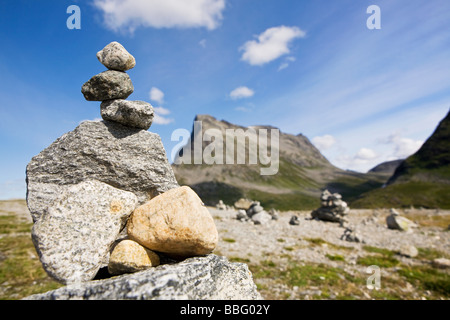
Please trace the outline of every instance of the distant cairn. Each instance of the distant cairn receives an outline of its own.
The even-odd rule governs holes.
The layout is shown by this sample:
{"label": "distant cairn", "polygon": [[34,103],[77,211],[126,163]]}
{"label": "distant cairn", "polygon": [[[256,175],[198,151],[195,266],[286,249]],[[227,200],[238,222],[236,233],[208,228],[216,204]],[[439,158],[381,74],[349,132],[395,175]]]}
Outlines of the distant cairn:
{"label": "distant cairn", "polygon": [[350,209],[345,201],[342,200],[342,196],[337,193],[331,193],[327,190],[324,190],[321,195],[321,207],[311,212],[312,218],[324,221],[335,222],[343,225],[348,221],[344,218],[350,213]]}

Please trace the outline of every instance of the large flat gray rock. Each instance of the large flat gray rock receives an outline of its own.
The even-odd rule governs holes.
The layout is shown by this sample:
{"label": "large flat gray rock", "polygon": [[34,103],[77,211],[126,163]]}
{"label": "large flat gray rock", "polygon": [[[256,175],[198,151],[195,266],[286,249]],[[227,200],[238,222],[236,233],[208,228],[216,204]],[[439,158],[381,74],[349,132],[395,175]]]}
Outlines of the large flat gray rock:
{"label": "large flat gray rock", "polygon": [[231,263],[226,258],[213,255],[191,258],[179,263],[163,265],[143,271],[102,280],[91,281],[86,283],[74,284],[45,293],[33,295],[25,298],[29,300],[119,300],[127,299],[138,300],[252,300],[261,299],[247,265],[240,263]]}
{"label": "large flat gray rock", "polygon": [[30,161],[27,167],[27,204],[34,221],[37,221],[47,208],[66,187],[88,180],[97,180],[122,190],[133,192],[138,198],[138,203],[142,204],[153,197],[178,186],[176,179],[167,158],[165,150],[158,134],[138,129],[123,126],[117,123],[102,121],[85,121],[74,130],[63,135]]}

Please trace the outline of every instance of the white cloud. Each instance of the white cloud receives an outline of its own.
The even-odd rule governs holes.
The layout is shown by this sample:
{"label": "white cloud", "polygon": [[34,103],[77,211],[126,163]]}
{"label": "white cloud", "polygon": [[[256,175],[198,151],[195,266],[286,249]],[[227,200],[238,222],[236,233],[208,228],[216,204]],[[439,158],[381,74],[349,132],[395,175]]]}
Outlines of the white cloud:
{"label": "white cloud", "polygon": [[[153,122],[154,124],[165,125],[172,123],[175,119],[165,117],[170,114],[170,110],[166,108],[160,106],[158,107],[153,107],[154,113],[154,117]],[[164,103],[164,93],[159,89],[155,87],[152,87],[149,93],[150,97],[151,100],[156,102],[160,104]]]}
{"label": "white cloud", "polygon": [[287,68],[289,65],[288,63],[284,62],[279,66],[278,71],[280,71]]}
{"label": "white cloud", "polygon": [[231,91],[230,96],[233,100],[239,99],[252,97],[254,95],[254,91],[245,86],[241,86]]}
{"label": "white cloud", "polygon": [[326,150],[330,148],[334,145],[335,145],[337,141],[333,136],[329,135],[325,135],[323,136],[318,136],[313,138],[312,141],[315,146],[321,151]]}
{"label": "white cloud", "polygon": [[170,110],[167,109],[162,107],[154,107],[154,116],[153,123],[161,125],[166,125],[172,123],[174,120],[175,119],[164,117],[170,114]]}
{"label": "white cloud", "polygon": [[159,89],[155,87],[152,87],[149,93],[149,95],[151,100],[161,104],[162,103],[164,102],[164,93]]}
{"label": "white cloud", "polygon": [[94,6],[102,11],[104,20],[106,27],[114,31],[120,31],[125,30],[133,33],[137,27],[172,28],[187,28],[204,27],[210,30],[217,28],[222,19],[222,13],[225,8],[225,0],[192,0],[188,1],[184,0],[93,0]]}
{"label": "white cloud", "polygon": [[165,125],[172,123],[174,120],[175,119],[169,118],[167,118],[160,115],[156,113],[155,112],[153,122],[154,124]]}
{"label": "white cloud", "polygon": [[289,66],[290,62],[292,62],[296,61],[296,58],[291,56],[287,57],[286,57],[285,61],[279,66],[278,71],[280,71],[287,68]]}
{"label": "white cloud", "polygon": [[307,34],[297,27],[292,27],[281,26],[268,29],[259,35],[258,35],[256,40],[247,41],[240,49],[244,52],[241,59],[247,62],[251,65],[262,65],[272,61],[282,56],[290,53],[289,45],[294,39],[303,37]]}
{"label": "white cloud", "polygon": [[155,107],[153,108],[155,112],[156,113],[160,115],[166,115],[170,114],[170,110],[167,109],[162,107]]}
{"label": "white cloud", "polygon": [[367,148],[361,148],[357,153],[354,158],[355,160],[360,161],[367,161],[376,159],[378,156],[374,150]]}
{"label": "white cloud", "polygon": [[206,47],[207,40],[205,39],[201,39],[203,40],[199,41],[199,45],[203,48],[207,48]]}
{"label": "white cloud", "polygon": [[338,167],[346,168],[355,171],[364,172],[371,168],[380,162],[380,156],[373,150],[369,148],[361,148],[357,153],[353,155],[343,154],[336,156],[335,161]]}
{"label": "white cloud", "polygon": [[399,133],[394,133],[389,136],[385,139],[381,141],[382,143],[389,144],[393,145],[393,152],[390,158],[403,159],[408,157],[416,152],[420,149],[424,142],[424,141],[401,137]]}

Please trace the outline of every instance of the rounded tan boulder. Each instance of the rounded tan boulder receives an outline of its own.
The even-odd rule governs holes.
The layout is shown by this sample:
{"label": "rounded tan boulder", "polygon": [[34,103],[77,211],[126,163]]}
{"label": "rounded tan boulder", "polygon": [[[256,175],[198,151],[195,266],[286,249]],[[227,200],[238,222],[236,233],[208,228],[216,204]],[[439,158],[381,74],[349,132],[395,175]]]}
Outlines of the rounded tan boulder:
{"label": "rounded tan boulder", "polygon": [[156,267],[161,263],[158,255],[152,251],[145,248],[136,242],[131,240],[123,240],[115,246],[111,254],[108,266],[108,272],[113,275],[118,275],[126,273],[131,273],[147,269],[151,267]]}
{"label": "rounded tan boulder", "polygon": [[137,208],[132,214],[128,222],[128,234],[131,239],[151,250],[165,253],[175,257],[184,258],[211,253],[216,247],[218,240],[218,233],[213,218],[196,193],[189,187],[184,186],[178,188],[172,189],[152,199],[143,205]]}

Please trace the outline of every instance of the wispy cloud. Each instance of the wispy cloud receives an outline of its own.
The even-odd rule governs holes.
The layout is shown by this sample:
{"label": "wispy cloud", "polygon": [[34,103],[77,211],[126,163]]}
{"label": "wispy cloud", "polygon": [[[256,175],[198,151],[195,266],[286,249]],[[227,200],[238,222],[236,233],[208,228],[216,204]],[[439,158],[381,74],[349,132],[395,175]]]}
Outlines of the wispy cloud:
{"label": "wispy cloud", "polygon": [[164,93],[159,89],[155,87],[152,87],[149,93],[150,100],[151,100],[160,104],[162,104],[164,101]]}
{"label": "wispy cloud", "polygon": [[403,137],[397,132],[390,135],[384,139],[381,139],[381,143],[388,145],[392,147],[392,153],[390,158],[395,159],[404,159],[418,151],[421,147],[425,141],[420,140],[416,140],[408,138]]}
{"label": "wispy cloud", "polygon": [[279,66],[278,71],[280,71],[286,69],[289,65],[290,63],[296,61],[296,58],[291,56],[287,57],[286,57],[283,63]]}
{"label": "wispy cloud", "polygon": [[[153,107],[154,112],[154,116],[153,123],[156,124],[163,125],[167,125],[175,121],[173,120],[175,119],[166,117],[167,116],[171,113],[170,110],[161,106],[157,106],[159,107]],[[150,100],[151,100],[161,105],[162,104],[164,103],[164,99],[165,95],[163,91],[158,88],[154,87],[152,87],[149,93]]]}
{"label": "wispy cloud", "polygon": [[297,27],[278,26],[280,27],[273,27],[266,30],[258,36],[256,40],[247,41],[240,49],[243,53],[241,59],[251,65],[256,65],[258,66],[263,65],[277,59],[282,56],[290,53],[290,49],[289,46],[294,39],[303,37],[307,34]]}
{"label": "wispy cloud", "polygon": [[325,135],[323,136],[318,136],[313,138],[312,141],[315,146],[321,151],[327,150],[328,149],[335,145],[337,141],[332,135]]}
{"label": "wispy cloud", "polygon": [[168,28],[193,28],[202,27],[211,30],[218,27],[223,17],[222,13],[225,8],[225,0],[190,0],[192,1],[181,0],[93,0],[94,6],[101,10],[103,13],[104,22],[107,28],[116,31],[127,31],[132,33],[139,27]]}
{"label": "wispy cloud", "polygon": [[162,107],[154,107],[154,116],[153,123],[161,125],[166,125],[171,123],[174,122],[174,119],[165,117],[171,113],[170,110],[167,109]]}
{"label": "wispy cloud", "polygon": [[199,41],[199,45],[203,48],[206,48],[207,40],[205,39],[203,39]]}
{"label": "wispy cloud", "polygon": [[239,99],[248,98],[252,97],[254,95],[254,91],[251,89],[245,86],[241,86],[231,91],[229,95],[231,98],[231,99],[235,100]]}

